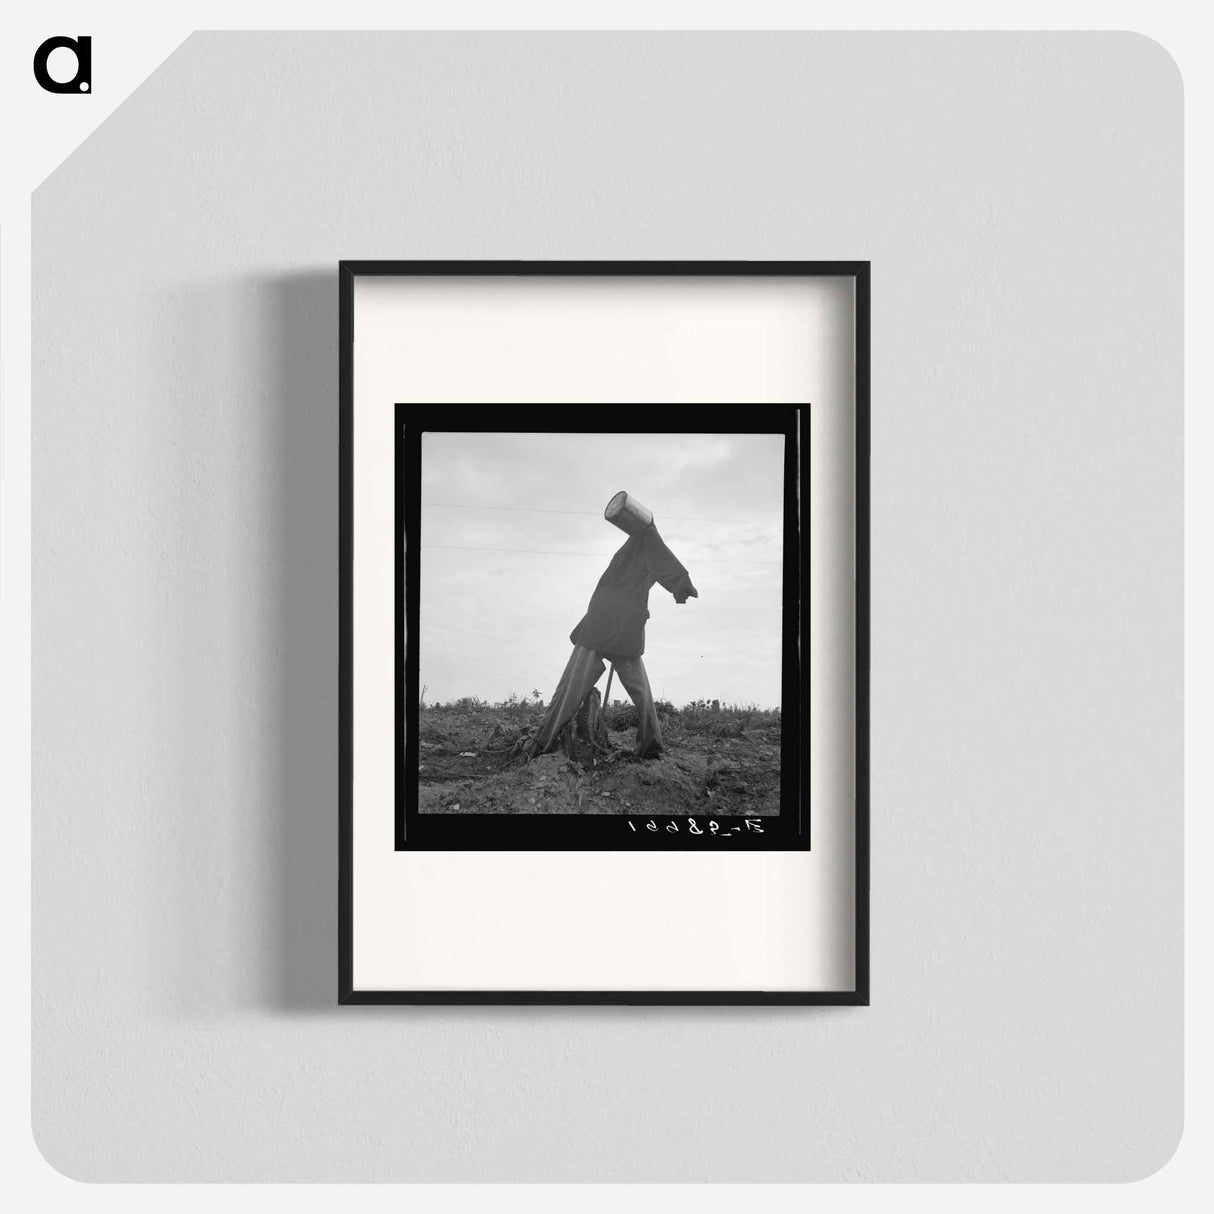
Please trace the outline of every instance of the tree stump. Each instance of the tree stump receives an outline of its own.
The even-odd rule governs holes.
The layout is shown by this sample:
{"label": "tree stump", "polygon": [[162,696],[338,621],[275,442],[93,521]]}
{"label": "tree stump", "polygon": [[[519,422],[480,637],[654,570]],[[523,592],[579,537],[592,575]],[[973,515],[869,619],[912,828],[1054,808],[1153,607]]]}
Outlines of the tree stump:
{"label": "tree stump", "polygon": [[587,767],[594,767],[597,757],[609,747],[606,724],[601,708],[601,698],[597,688],[592,688],[572,720],[563,727],[558,740],[559,749],[570,759]]}

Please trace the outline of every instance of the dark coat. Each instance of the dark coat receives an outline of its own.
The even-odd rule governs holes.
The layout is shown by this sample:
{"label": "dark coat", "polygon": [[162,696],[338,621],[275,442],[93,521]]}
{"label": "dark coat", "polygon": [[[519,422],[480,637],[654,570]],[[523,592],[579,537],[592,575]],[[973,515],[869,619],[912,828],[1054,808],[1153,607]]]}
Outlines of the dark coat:
{"label": "dark coat", "polygon": [[644,531],[630,537],[616,553],[597,584],[585,615],[569,636],[572,642],[598,652],[608,659],[642,656],[644,650],[644,625],[648,616],[648,593],[655,583],[661,584],[681,605],[690,597],[698,597],[687,571],[662,540],[655,525],[651,524]]}

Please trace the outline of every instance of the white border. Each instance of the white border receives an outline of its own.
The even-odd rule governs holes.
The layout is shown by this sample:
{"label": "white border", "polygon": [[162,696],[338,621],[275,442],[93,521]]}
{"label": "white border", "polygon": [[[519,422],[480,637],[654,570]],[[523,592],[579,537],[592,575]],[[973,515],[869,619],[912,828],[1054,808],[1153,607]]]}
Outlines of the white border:
{"label": "white border", "polygon": [[[854,331],[853,278],[363,278],[354,279],[353,985],[356,990],[685,990],[848,991],[854,989]],[[811,852],[399,852],[393,851],[394,671],[394,419],[396,402],[810,402],[811,656],[810,794],[813,818]],[[557,637],[553,656],[563,658],[564,637]]]}

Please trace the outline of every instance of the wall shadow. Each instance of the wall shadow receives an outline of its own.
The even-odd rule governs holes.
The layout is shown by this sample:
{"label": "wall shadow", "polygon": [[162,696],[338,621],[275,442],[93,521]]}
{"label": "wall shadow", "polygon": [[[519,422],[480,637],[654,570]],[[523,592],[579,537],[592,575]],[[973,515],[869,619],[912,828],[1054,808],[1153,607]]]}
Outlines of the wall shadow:
{"label": "wall shadow", "polygon": [[266,429],[278,452],[272,462],[281,475],[273,532],[279,568],[274,579],[279,635],[276,667],[278,716],[278,779],[271,817],[268,905],[276,919],[267,924],[264,972],[275,977],[266,984],[273,1005],[286,1010],[335,1010],[337,997],[338,843],[338,401],[337,266],[273,279],[269,285],[272,313],[268,325],[272,419]]}

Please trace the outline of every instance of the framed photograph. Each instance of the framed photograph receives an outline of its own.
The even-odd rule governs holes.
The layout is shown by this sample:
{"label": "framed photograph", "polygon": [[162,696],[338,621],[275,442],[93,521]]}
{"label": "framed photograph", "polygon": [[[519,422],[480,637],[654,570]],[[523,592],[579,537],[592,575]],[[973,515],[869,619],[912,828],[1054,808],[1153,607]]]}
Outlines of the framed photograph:
{"label": "framed photograph", "polygon": [[340,266],[340,1003],[677,1003],[864,1004],[868,1003],[868,601],[869,263],[863,262],[343,262]]}

